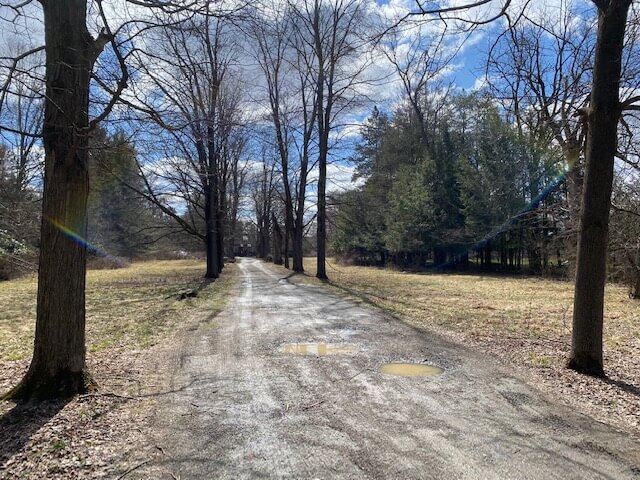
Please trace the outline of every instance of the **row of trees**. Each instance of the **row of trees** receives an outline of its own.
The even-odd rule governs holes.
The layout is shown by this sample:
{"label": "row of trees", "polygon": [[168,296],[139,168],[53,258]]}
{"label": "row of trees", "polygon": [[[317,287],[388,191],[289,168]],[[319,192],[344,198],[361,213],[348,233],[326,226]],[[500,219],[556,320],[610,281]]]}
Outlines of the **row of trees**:
{"label": "row of trees", "polygon": [[491,269],[491,252],[499,250],[501,267],[506,270],[522,266],[523,255],[528,254],[528,265],[535,273],[550,265],[549,233],[560,228],[568,217],[557,205],[559,192],[550,192],[542,199],[543,191],[562,173],[557,151],[530,134],[521,135],[502,117],[493,101],[477,95],[448,96],[438,107],[438,114],[427,110],[422,119],[437,123],[431,126],[430,143],[425,146],[414,110],[409,107],[402,107],[390,118],[376,111],[365,127],[363,134],[365,141],[357,147],[357,175],[367,177],[362,189],[345,193],[339,198],[333,240],[337,253],[355,257],[360,262],[384,264],[388,260],[404,267],[423,267],[428,263],[440,268],[469,267],[470,253],[476,253],[483,268]]}
{"label": "row of trees", "polygon": [[[444,97],[436,112],[428,108],[423,118],[431,124],[431,144],[422,143],[418,120],[409,104],[401,107],[390,117],[375,110],[365,125],[353,160],[357,166],[356,176],[365,179],[363,187],[335,196],[332,229],[332,245],[335,253],[358,263],[382,265],[391,262],[403,268],[419,268],[460,269],[477,268],[502,271],[525,271],[535,274],[546,273],[568,276],[575,258],[574,212],[570,205],[572,169],[567,168],[561,147],[548,141],[550,133],[543,131],[520,130],[501,113],[501,109],[487,95],[474,94]],[[631,287],[631,295],[637,298],[637,217],[637,171],[626,169],[618,172],[615,194],[609,253],[611,280],[627,282]]]}
{"label": "row of trees", "polygon": [[[327,278],[325,267],[326,247],[326,215],[327,167],[330,149],[339,134],[338,121],[363,97],[359,88],[369,62],[366,49],[370,42],[367,30],[366,3],[360,0],[342,0],[335,2],[314,0],[306,2],[274,2],[266,7],[264,15],[251,24],[252,45],[251,49],[264,78],[268,106],[264,137],[267,148],[271,147],[275,155],[269,160],[281,176],[275,189],[281,199],[284,228],[284,265],[289,268],[289,251],[292,255],[292,269],[297,272],[303,271],[303,240],[309,224],[314,220],[316,225],[317,277]],[[310,173],[316,168],[318,172],[316,214],[309,219],[307,200]],[[278,219],[274,219],[274,232],[282,232]],[[261,225],[262,231],[268,227]]]}
{"label": "row of trees", "polygon": [[[404,90],[406,108],[397,110],[388,125],[377,114],[364,132],[365,142],[360,148],[360,173],[368,176],[364,191],[344,194],[337,222],[336,247],[374,254],[382,263],[388,253],[398,262],[424,262],[424,255],[431,255],[434,264],[467,263],[469,247],[474,246],[483,265],[491,266],[492,243],[500,242],[500,263],[505,266],[520,264],[524,250],[534,271],[549,264],[548,246],[553,238],[557,264],[575,265],[576,286],[572,350],[569,366],[581,372],[602,376],[602,321],[609,237],[609,217],[616,156],[636,169],[638,153],[632,138],[637,129],[638,83],[637,13],[626,0],[593,1],[590,8],[579,2],[559,2],[558,8],[511,11],[507,1],[496,14],[505,18],[508,26],[491,47],[487,63],[487,79],[493,105],[468,105],[442,100],[450,92],[441,85],[433,86],[462,46],[444,30],[420,28],[410,42],[381,42],[381,51],[392,64]],[[413,15],[437,15],[453,24],[482,25],[497,17],[481,19],[466,14],[489,1],[432,9],[422,6]],[[637,204],[629,206],[635,176],[621,175],[617,187],[627,207],[615,207],[619,235],[631,232],[637,223]],[[618,234],[610,236],[624,246],[635,296],[638,269],[636,236],[621,242]],[[455,121],[445,117],[453,110]],[[319,215],[318,224],[324,226],[324,217]]]}
{"label": "row of trees", "polygon": [[[34,355],[28,374],[12,394],[16,399],[66,395],[85,389],[90,380],[85,369],[84,343],[86,246],[88,212],[91,136],[108,116],[123,123],[123,130],[136,133],[133,142],[137,171],[133,177],[109,159],[101,166],[182,230],[204,242],[207,258],[206,277],[217,278],[223,266],[225,244],[236,230],[244,182],[255,174],[253,194],[262,254],[271,235],[282,239],[285,265],[291,250],[294,270],[302,272],[304,232],[315,223],[319,278],[326,278],[327,168],[333,148],[344,131],[340,124],[350,109],[364,101],[371,83],[367,68],[382,55],[387,59],[403,89],[407,106],[388,119],[374,118],[379,136],[361,148],[360,168],[371,190],[389,189],[378,212],[386,232],[376,236],[394,256],[431,249],[436,264],[453,259],[500,217],[506,218],[525,203],[537,204],[534,195],[552,174],[558,150],[567,166],[568,232],[578,232],[576,291],[572,368],[602,375],[602,314],[610,203],[619,124],[623,111],[637,110],[633,87],[635,59],[633,22],[627,22],[632,0],[593,0],[593,10],[576,15],[562,2],[560,20],[550,26],[529,16],[528,9],[513,10],[510,2],[485,1],[430,7],[426,4],[374,31],[365,0],[317,0],[273,2],[256,11],[242,4],[201,1],[123,0],[121,10],[107,9],[101,0],[24,1],[16,5],[0,3],[5,21],[42,18],[44,44],[27,45],[16,55],[2,56],[0,111],[4,130],[20,138],[41,138],[45,157],[40,240],[38,304]],[[472,97],[443,102],[447,88],[433,86],[463,46],[464,33],[502,17],[508,24],[491,54],[489,64],[506,82],[492,84],[518,128],[495,106]],[[240,87],[249,75],[262,78],[250,91],[264,91],[265,108],[251,119],[261,141],[261,161],[247,162],[244,155],[253,141],[247,134],[247,98]],[[19,99],[44,100],[43,129],[29,130],[23,122],[4,121],[8,106]],[[514,186],[493,181],[524,173],[527,177]],[[26,66],[27,59],[45,52],[46,63]],[[633,195],[621,197],[620,212],[632,211],[627,202]],[[254,72],[242,65],[248,58],[255,59]],[[547,235],[545,222],[532,230]],[[317,197],[313,211],[307,201],[311,194]],[[633,123],[627,118],[622,124],[633,133]],[[312,191],[309,186],[317,170],[317,184]],[[457,35],[449,36],[450,25],[456,25]],[[553,212],[552,222],[563,221]]]}

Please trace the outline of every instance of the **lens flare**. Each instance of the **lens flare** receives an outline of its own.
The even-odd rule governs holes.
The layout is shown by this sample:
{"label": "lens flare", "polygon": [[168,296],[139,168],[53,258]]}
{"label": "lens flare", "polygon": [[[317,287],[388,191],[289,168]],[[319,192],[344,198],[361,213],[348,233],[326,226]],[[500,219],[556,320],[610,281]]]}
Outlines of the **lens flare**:
{"label": "lens flare", "polygon": [[435,266],[438,269],[443,269],[455,264],[455,263],[461,256],[469,253],[476,249],[485,247],[487,243],[499,235],[507,231],[521,219],[525,215],[538,207],[540,203],[546,199],[556,188],[564,182],[571,169],[571,167],[555,177],[551,183],[546,186],[538,196],[516,214],[501,224],[499,227],[495,228],[481,240],[469,247],[463,252],[456,255],[454,259]]}
{"label": "lens flare", "polygon": [[86,248],[89,253],[97,256],[102,257],[110,258],[110,255],[105,252],[99,248],[93,245],[84,238],[62,223],[50,218],[48,219],[49,223],[66,235],[68,237],[78,244]]}

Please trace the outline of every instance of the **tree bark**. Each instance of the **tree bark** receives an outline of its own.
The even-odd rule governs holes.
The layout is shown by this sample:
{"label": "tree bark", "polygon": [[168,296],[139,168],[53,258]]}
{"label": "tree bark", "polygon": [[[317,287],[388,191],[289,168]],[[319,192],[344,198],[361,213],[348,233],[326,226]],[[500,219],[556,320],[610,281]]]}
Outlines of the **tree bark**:
{"label": "tree bark", "polygon": [[583,197],[578,244],[571,353],[567,367],[583,373],[596,376],[604,376],[602,342],[609,214],[617,139],[617,127],[620,115],[619,88],[621,72],[621,62],[628,11],[632,0],[611,0],[599,4],[598,29],[590,106],[586,114],[588,127]]}
{"label": "tree bark", "polygon": [[303,214],[299,211],[295,220],[292,235],[292,268],[294,272],[302,273],[304,271],[303,258],[303,239],[304,233]]}
{"label": "tree bark", "polygon": [[272,213],[273,235],[273,263],[277,265],[283,265],[282,250],[282,232],[280,226],[277,221],[276,217]]}
{"label": "tree bark", "polygon": [[289,209],[286,210],[285,228],[284,251],[284,266],[286,269],[290,269],[289,252],[289,242],[291,231],[291,225],[289,213]]}
{"label": "tree bark", "polygon": [[[218,265],[219,273],[221,273],[224,267],[224,261],[225,253],[224,249],[225,241],[224,235],[225,229],[225,215],[227,210],[226,191],[224,187],[218,189],[219,196],[217,212],[217,241]],[[223,181],[218,183],[224,185]]]}
{"label": "tree bark", "polygon": [[[331,89],[333,79],[331,73],[334,67],[333,63],[330,66],[328,91],[325,92],[325,61],[321,34],[320,3],[316,0],[314,6],[313,28],[318,70],[316,97],[317,106],[316,110],[319,142],[318,160],[319,170],[317,193],[317,264],[316,277],[323,280],[328,279],[326,272],[326,188],[327,172],[328,140],[330,129],[331,110],[333,101]],[[331,53],[334,53],[334,45],[331,45]],[[334,36],[337,25],[333,24]],[[335,62],[336,58],[330,58],[330,62]],[[327,98],[325,106],[325,94]]]}
{"label": "tree bark", "polygon": [[[207,193],[210,197],[210,223],[207,229],[207,234],[211,236],[211,243],[208,247],[207,255],[210,254],[216,258],[207,259],[207,278],[217,278],[223,269],[223,249],[222,216],[220,201],[220,197],[219,154],[216,148],[215,139],[216,141],[215,128],[211,123],[212,119],[216,118],[215,103],[209,113],[209,123],[207,126],[207,183],[208,191]],[[211,270],[208,269],[211,264]]]}
{"label": "tree bark", "polygon": [[43,136],[45,155],[45,170],[38,283],[37,315],[33,357],[28,372],[22,381],[8,396],[18,399],[35,400],[67,397],[86,391],[91,382],[85,364],[85,288],[86,262],[87,202],[89,187],[88,169],[89,85],[93,63],[100,49],[86,28],[86,0],[42,1],[45,27],[46,71],[46,98]]}
{"label": "tree bark", "polygon": [[205,278],[213,279],[218,278],[220,269],[218,263],[218,258],[217,247],[218,247],[216,227],[216,208],[213,199],[214,195],[210,184],[211,180],[210,178],[205,186],[205,226],[206,230],[205,237],[206,259],[206,269]]}
{"label": "tree bark", "polygon": [[327,279],[326,266],[326,184],[327,166],[326,143],[321,138],[321,150],[324,142],[324,154],[321,154],[319,164],[318,197],[317,228],[317,270],[316,277],[320,279]]}

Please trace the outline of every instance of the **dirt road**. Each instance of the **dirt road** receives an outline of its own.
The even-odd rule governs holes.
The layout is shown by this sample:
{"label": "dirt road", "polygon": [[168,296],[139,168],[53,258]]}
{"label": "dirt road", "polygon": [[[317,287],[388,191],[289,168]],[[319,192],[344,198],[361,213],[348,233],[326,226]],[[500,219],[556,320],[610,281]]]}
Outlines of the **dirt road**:
{"label": "dirt road", "polygon": [[[240,261],[241,280],[237,294],[218,318],[220,327],[188,338],[176,362],[172,393],[161,400],[156,427],[159,436],[151,440],[162,447],[163,455],[131,474],[134,478],[226,479],[257,478],[487,479],[617,479],[640,478],[640,443],[624,434],[545,400],[538,392],[499,370],[490,360],[335,296],[322,287],[295,285],[267,265],[254,259]],[[401,377],[378,372],[381,365],[390,362],[427,363],[444,369],[441,375],[426,377]]]}

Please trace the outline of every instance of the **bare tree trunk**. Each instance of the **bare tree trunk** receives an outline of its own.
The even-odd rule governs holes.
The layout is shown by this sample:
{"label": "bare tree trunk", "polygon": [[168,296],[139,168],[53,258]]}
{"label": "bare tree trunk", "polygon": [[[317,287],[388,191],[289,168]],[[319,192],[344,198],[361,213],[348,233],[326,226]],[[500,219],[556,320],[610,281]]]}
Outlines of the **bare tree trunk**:
{"label": "bare tree trunk", "polygon": [[89,86],[92,64],[99,50],[86,28],[86,0],[59,0],[41,3],[44,14],[47,63],[46,72],[46,98],[44,127],[45,169],[38,284],[37,316],[33,358],[28,371],[22,382],[8,395],[19,399],[38,399],[67,397],[86,390],[90,383],[85,364],[85,295],[86,249],[83,241],[87,230],[87,202],[89,186],[88,171],[88,126]]}
{"label": "bare tree trunk", "polygon": [[216,210],[213,198],[214,196],[210,184],[211,180],[209,178],[205,190],[205,224],[206,232],[205,236],[206,258],[206,270],[205,277],[213,279],[217,278],[219,275],[219,270],[217,248],[216,219]]}
{"label": "bare tree trunk", "polygon": [[[207,269],[207,278],[217,278],[223,269],[223,247],[222,224],[222,217],[220,201],[220,194],[219,157],[215,143],[215,129],[210,123],[207,127],[207,145],[208,159],[207,168],[208,180],[207,185],[211,203],[211,229],[207,229],[207,233],[211,235],[211,254],[215,257],[211,263],[212,269],[210,273]],[[213,109],[209,114],[211,118],[217,117]],[[213,273],[214,271],[216,276],[208,276]]]}
{"label": "bare tree trunk", "polygon": [[639,245],[636,257],[635,265],[633,265],[633,270],[632,274],[635,279],[632,289],[629,296],[633,299],[640,299],[640,245]]}
{"label": "bare tree trunk", "polygon": [[321,153],[319,161],[318,199],[317,226],[317,270],[316,277],[320,279],[327,279],[326,268],[326,191],[327,163],[326,139],[321,139]]}
{"label": "bare tree trunk", "polygon": [[218,204],[216,215],[216,241],[218,272],[218,274],[221,273],[224,267],[224,234],[223,223],[222,219],[223,215]]}
{"label": "bare tree trunk", "polygon": [[[325,93],[325,66],[324,49],[320,22],[320,1],[315,0],[314,9],[313,25],[314,39],[318,69],[317,87],[316,96],[317,107],[316,111],[318,128],[319,144],[318,160],[319,170],[317,197],[317,264],[316,277],[323,280],[327,280],[326,267],[326,187],[327,173],[328,139],[330,130],[331,108],[333,100],[331,90],[333,79],[332,75],[335,59],[330,58],[329,89]],[[331,54],[335,53],[334,45],[331,45]],[[334,30],[338,26],[333,24]],[[325,95],[327,95],[325,107]]]}
{"label": "bare tree trunk", "polygon": [[292,257],[293,264],[292,268],[294,272],[304,272],[303,257],[303,237],[304,229],[303,218],[301,214],[297,214],[292,234]]}
{"label": "bare tree trunk", "polygon": [[635,258],[633,258],[633,255],[629,254],[629,258],[631,270],[631,275],[632,287],[630,293],[630,298],[635,299],[640,299],[640,238],[638,238],[637,246],[636,247]]}
{"label": "bare tree trunk", "polygon": [[[224,187],[219,189],[219,198],[217,216],[217,224],[218,254],[219,272],[222,272],[224,265],[224,259],[225,253],[224,249],[225,241],[225,216],[227,211],[226,190]],[[224,185],[225,182],[220,182]]]}
{"label": "bare tree trunk", "polygon": [[270,249],[269,242],[269,231],[270,211],[269,213],[268,208],[265,204],[263,207],[263,211],[258,221],[258,230],[257,234],[258,238],[258,250],[257,254],[259,258],[265,259],[268,257]]}
{"label": "bare tree trunk", "polygon": [[273,263],[277,265],[283,265],[282,250],[282,232],[275,215],[272,214],[273,234]]}
{"label": "bare tree trunk", "polygon": [[290,210],[288,206],[286,208],[285,230],[284,251],[284,264],[285,268],[290,269],[289,253],[290,251],[289,246],[289,242],[292,228],[291,227]]}
{"label": "bare tree trunk", "polygon": [[583,200],[579,233],[573,320],[572,347],[568,367],[580,372],[597,376],[604,376],[602,348],[603,318],[607,252],[609,213],[613,179],[614,161],[617,145],[617,127],[621,111],[619,99],[619,88],[621,72],[621,63],[627,18],[631,0],[610,0],[598,2],[599,15],[598,30],[590,105],[587,115],[588,126]]}
{"label": "bare tree trunk", "polygon": [[239,192],[236,190],[234,190],[231,212],[230,211],[229,232],[229,253],[231,258],[235,258],[236,234],[238,218]]}

